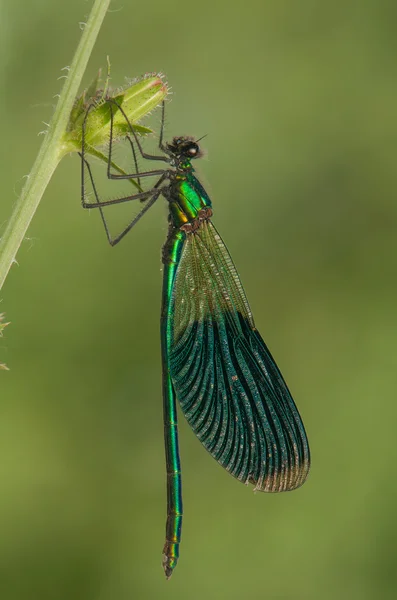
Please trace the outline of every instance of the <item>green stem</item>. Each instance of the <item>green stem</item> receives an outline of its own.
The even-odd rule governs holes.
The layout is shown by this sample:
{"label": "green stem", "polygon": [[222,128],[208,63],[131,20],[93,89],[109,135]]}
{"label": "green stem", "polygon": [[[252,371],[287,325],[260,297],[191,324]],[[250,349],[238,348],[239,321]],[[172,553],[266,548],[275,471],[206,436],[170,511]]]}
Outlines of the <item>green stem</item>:
{"label": "green stem", "polygon": [[91,53],[103,20],[111,0],[95,0],[68,73],[53,116],[49,125],[48,130],[30,174],[27,179],[21,194],[16,204],[3,236],[0,241],[0,289],[1,289],[34,214],[54,171],[62,157],[67,151],[62,142],[68,124],[69,116]]}

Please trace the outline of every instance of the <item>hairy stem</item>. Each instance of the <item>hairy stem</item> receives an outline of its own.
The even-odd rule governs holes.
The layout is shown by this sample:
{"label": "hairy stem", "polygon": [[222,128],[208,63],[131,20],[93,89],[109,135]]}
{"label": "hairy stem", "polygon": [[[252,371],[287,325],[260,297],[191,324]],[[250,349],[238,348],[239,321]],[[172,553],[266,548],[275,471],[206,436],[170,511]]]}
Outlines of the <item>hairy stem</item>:
{"label": "hairy stem", "polygon": [[0,242],[0,289],[1,289],[35,212],[54,171],[63,155],[68,151],[63,143],[63,139],[68,123],[70,113],[88,61],[102,23],[111,0],[94,0],[93,6],[68,72],[64,72],[66,76],[64,85],[46,135],[32,169],[28,177]]}

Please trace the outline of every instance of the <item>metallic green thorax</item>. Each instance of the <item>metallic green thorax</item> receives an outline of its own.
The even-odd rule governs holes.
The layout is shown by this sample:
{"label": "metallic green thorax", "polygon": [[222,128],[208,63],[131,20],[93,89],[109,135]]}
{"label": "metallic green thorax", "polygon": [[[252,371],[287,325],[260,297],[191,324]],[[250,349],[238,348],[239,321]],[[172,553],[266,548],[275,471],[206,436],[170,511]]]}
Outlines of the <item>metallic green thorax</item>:
{"label": "metallic green thorax", "polygon": [[177,175],[171,184],[170,191],[170,201],[169,208],[172,225],[177,228],[196,219],[200,210],[207,207],[211,208],[211,202],[206,192],[193,173],[193,169],[190,165],[190,169],[186,171],[183,175]]}

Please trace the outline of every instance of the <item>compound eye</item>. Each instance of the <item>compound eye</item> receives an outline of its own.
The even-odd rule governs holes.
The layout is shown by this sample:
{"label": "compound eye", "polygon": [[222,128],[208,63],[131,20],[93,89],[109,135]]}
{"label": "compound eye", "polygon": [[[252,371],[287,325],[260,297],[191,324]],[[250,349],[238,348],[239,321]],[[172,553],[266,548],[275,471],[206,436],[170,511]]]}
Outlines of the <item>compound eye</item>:
{"label": "compound eye", "polygon": [[198,144],[194,143],[193,143],[187,148],[187,152],[189,156],[193,158],[199,154],[199,148]]}

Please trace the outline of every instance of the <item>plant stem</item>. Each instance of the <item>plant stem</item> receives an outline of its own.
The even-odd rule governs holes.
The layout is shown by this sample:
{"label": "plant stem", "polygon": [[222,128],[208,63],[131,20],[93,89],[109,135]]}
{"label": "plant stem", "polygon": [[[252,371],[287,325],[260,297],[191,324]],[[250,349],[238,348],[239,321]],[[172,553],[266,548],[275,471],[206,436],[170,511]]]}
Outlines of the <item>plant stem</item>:
{"label": "plant stem", "polygon": [[0,289],[1,289],[34,214],[54,171],[62,157],[67,151],[62,142],[68,123],[70,113],[88,61],[102,23],[111,0],[95,0],[68,73],[53,116],[49,125],[48,130],[32,169],[28,177],[3,236],[0,241]]}

